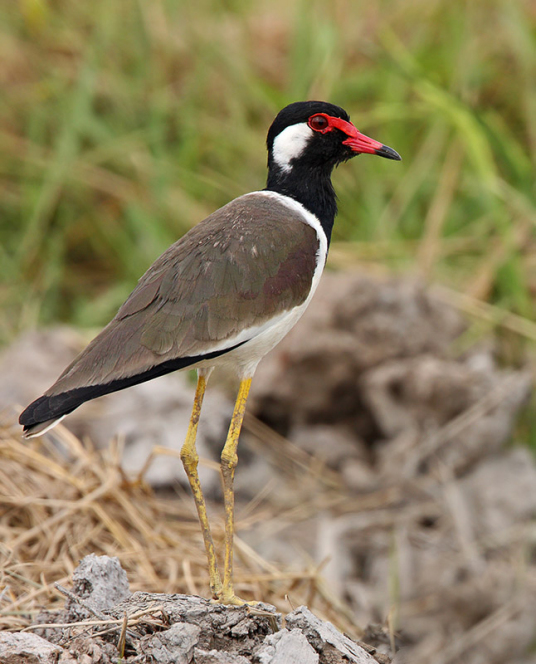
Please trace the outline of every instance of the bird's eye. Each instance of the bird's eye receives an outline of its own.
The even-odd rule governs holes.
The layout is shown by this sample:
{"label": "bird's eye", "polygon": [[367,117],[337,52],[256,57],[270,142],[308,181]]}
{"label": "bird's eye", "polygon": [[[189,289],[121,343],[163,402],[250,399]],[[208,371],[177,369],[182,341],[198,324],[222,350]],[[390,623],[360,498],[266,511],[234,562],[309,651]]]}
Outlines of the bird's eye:
{"label": "bird's eye", "polygon": [[311,129],[318,132],[324,133],[329,127],[329,120],[325,115],[321,114],[317,114],[310,117],[308,123]]}

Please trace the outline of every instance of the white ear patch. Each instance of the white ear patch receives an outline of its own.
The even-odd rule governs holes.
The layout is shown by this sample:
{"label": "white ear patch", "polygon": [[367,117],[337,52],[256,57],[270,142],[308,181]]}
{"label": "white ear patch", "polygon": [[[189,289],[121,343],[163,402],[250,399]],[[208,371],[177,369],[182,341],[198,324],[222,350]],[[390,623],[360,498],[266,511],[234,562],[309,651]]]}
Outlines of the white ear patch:
{"label": "white ear patch", "polygon": [[291,168],[290,161],[298,156],[303,152],[313,133],[308,124],[304,122],[287,127],[281,133],[277,135],[274,141],[272,153],[275,162],[283,171],[288,172]]}

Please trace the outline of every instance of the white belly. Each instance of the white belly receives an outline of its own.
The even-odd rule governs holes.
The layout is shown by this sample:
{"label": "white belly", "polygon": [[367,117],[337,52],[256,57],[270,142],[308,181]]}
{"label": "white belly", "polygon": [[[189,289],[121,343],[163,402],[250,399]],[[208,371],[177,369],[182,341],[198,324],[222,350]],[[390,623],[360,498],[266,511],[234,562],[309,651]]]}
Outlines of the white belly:
{"label": "white belly", "polygon": [[212,360],[202,362],[200,366],[208,367],[213,366],[228,366],[235,371],[240,379],[252,377],[261,358],[275,347],[298,321],[309,304],[310,296],[303,304],[290,311],[280,315],[275,319],[266,325],[264,330],[242,345],[226,354]]}

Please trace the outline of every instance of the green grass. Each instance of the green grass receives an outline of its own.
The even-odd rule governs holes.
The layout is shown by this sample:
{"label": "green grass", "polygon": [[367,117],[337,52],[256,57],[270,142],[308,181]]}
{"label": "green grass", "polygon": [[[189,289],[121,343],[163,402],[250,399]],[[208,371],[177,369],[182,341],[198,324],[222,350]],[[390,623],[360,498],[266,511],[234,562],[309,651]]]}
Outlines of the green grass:
{"label": "green grass", "polygon": [[463,0],[267,1],[94,0],[90,2],[25,0],[3,4],[0,10],[0,304],[0,339],[5,341],[29,326],[65,321],[86,327],[106,323],[152,260],[191,226],[234,196],[265,185],[265,132],[275,113],[288,102],[305,98],[323,98],[345,106],[360,129],[402,153],[402,164],[361,156],[335,174],[341,210],[334,234],[334,253],[354,267],[380,264],[391,270],[415,273],[533,321],[535,317],[536,261],[534,168],[536,156],[536,14],[529,0]]}

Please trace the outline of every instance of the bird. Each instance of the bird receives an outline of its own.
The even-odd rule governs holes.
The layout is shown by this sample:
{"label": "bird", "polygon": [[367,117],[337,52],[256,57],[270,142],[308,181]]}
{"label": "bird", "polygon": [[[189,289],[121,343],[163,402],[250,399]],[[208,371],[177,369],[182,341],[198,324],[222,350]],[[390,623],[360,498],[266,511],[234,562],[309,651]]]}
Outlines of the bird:
{"label": "bird", "polygon": [[[393,160],[402,160],[395,150],[358,132],[345,109],[324,101],[298,101],[284,107],[273,120],[267,135],[268,171],[266,188],[239,196],[194,226],[151,265],[113,319],[68,366],[50,388],[23,411],[19,419],[25,438],[42,435],[84,402],[181,369],[197,369],[197,383],[189,425],[180,456],[193,493],[206,551],[212,601],[230,606],[247,603],[235,594],[233,578],[234,482],[239,437],[251,383],[258,363],[299,320],[312,299],[325,265],[338,206],[331,178],[334,167],[364,152]],[[215,366],[227,366],[239,377],[239,387],[228,432],[221,454],[221,471],[225,520],[223,575],[220,571],[197,469],[196,434],[207,382]]]}

